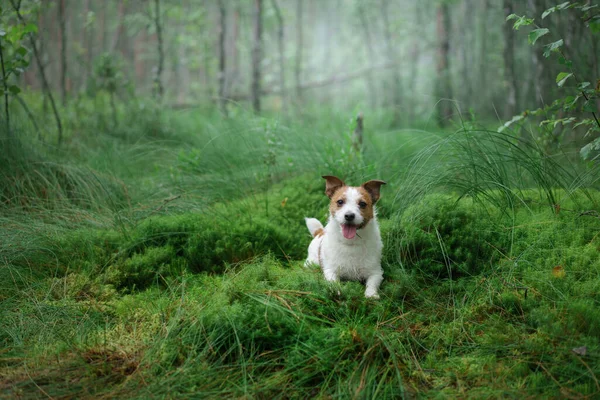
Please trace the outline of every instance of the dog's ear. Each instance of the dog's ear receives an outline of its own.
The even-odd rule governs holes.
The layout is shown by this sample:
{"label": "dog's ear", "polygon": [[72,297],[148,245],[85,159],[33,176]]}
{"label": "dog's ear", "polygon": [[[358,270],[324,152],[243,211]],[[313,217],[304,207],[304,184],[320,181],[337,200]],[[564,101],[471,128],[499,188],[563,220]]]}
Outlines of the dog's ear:
{"label": "dog's ear", "polygon": [[344,182],[338,178],[334,176],[322,176],[326,181],[326,188],[325,192],[328,197],[331,198],[335,192],[335,191],[341,187],[345,186]]}
{"label": "dog's ear", "polygon": [[386,184],[386,182],[379,180],[371,180],[366,182],[361,185],[370,195],[374,204],[379,200],[380,196],[380,186]]}

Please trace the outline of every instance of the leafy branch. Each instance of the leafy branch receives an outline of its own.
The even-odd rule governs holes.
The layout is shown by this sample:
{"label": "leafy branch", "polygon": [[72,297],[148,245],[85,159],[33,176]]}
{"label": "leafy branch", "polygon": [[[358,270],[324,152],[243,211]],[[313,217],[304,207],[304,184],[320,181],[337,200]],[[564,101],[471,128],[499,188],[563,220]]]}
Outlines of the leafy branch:
{"label": "leafy branch", "polygon": [[[541,122],[540,126],[552,125],[556,127],[573,123],[573,129],[582,126],[590,127],[584,136],[585,138],[592,132],[600,132],[600,123],[594,103],[599,94],[600,80],[598,87],[593,87],[590,82],[580,80],[573,67],[573,62],[568,58],[563,50],[564,40],[560,39],[544,45],[543,57],[548,58],[554,53],[558,54],[560,64],[568,67],[568,72],[560,72],[556,77],[555,81],[558,87],[563,88],[568,80],[573,78],[577,91],[575,96],[567,96],[554,102],[550,105],[532,112],[525,112],[521,115],[516,116],[501,127],[499,132],[530,115],[545,115],[549,111],[555,111],[559,109],[566,112],[579,111],[592,114],[593,119],[580,119],[574,116],[565,118],[552,117]],[[543,11],[541,18],[545,19],[549,14],[575,8],[583,13],[582,20],[591,29],[592,34],[600,32],[600,15],[592,13],[597,6],[588,4],[584,5],[567,1]],[[524,26],[531,26],[536,27],[528,33],[528,41],[532,46],[541,38],[549,34],[550,30],[536,24],[533,18],[511,14],[505,19],[509,21],[514,20],[513,29],[517,30]],[[581,149],[580,154],[584,159],[588,159],[592,150],[600,150],[600,137],[587,144]],[[585,99],[584,104],[579,107],[578,103],[579,99]]]}

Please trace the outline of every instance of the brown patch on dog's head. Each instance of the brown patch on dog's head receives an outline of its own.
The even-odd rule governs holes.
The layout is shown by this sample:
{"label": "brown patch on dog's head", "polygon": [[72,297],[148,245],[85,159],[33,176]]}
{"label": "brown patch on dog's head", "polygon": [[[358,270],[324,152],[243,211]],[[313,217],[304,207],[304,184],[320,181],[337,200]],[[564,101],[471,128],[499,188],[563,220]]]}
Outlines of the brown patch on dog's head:
{"label": "brown patch on dog's head", "polygon": [[325,233],[323,228],[318,228],[320,229],[317,229],[314,233],[313,237],[320,237],[324,235],[324,233]]}
{"label": "brown patch on dog's head", "polygon": [[386,184],[386,182],[379,180],[371,180],[362,184],[361,187],[362,188],[367,191],[367,192],[371,197],[373,204],[374,204],[379,200],[380,196],[380,188],[381,186]]}
{"label": "brown patch on dog's head", "polygon": [[344,182],[338,178],[334,176],[322,176],[322,178],[326,179],[326,188],[325,192],[327,196],[331,199],[335,192],[340,188],[345,186]]}
{"label": "brown patch on dog's head", "polygon": [[361,195],[358,201],[359,210],[364,220],[360,225],[359,228],[363,228],[373,218],[374,214],[373,207],[375,203],[371,195],[363,186],[356,188]]}

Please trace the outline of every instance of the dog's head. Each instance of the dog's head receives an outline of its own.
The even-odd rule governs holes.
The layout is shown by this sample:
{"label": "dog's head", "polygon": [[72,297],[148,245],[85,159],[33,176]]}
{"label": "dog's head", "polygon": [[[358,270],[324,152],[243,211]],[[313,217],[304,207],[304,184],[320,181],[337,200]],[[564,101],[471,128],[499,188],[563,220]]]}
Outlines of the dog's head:
{"label": "dog's head", "polygon": [[325,193],[331,199],[330,206],[330,212],[331,216],[336,222],[340,224],[343,234],[346,239],[354,239],[357,229],[363,229],[374,217],[374,206],[380,197],[380,187],[386,182],[379,180],[371,180],[358,187],[348,186],[339,178],[332,176],[322,176],[326,181],[326,188]]}

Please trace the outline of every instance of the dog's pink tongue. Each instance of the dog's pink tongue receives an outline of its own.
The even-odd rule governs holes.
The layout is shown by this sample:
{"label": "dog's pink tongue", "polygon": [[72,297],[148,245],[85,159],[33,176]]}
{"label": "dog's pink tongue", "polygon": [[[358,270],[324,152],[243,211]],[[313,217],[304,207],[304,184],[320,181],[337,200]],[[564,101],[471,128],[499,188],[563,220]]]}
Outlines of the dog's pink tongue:
{"label": "dog's pink tongue", "polygon": [[346,224],[342,224],[342,228],[343,234],[346,239],[352,239],[355,237],[357,228],[356,225]]}

